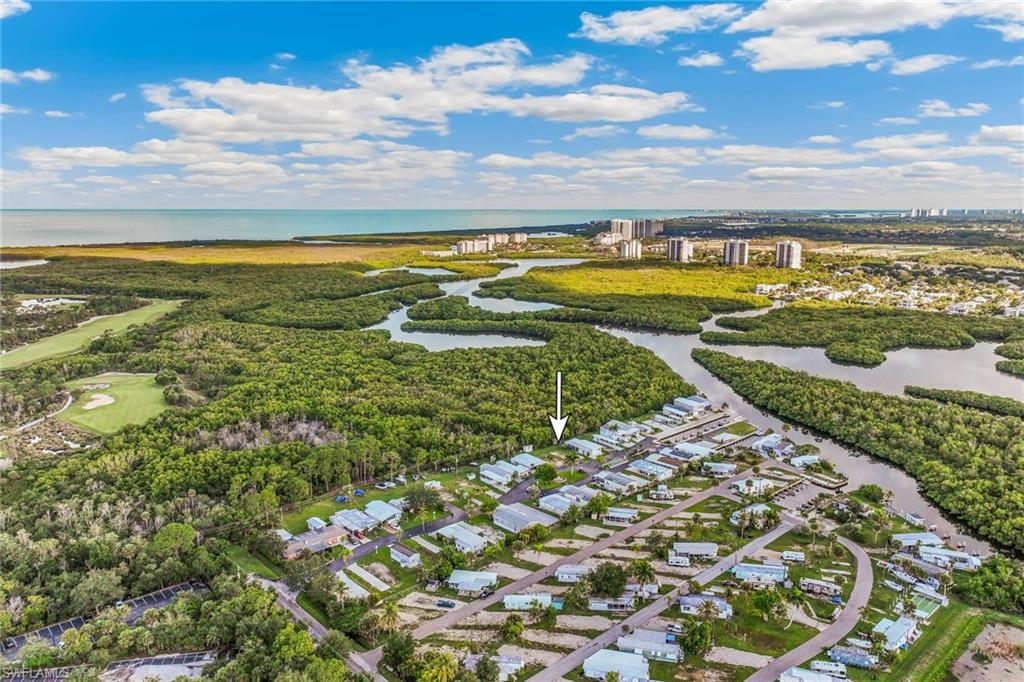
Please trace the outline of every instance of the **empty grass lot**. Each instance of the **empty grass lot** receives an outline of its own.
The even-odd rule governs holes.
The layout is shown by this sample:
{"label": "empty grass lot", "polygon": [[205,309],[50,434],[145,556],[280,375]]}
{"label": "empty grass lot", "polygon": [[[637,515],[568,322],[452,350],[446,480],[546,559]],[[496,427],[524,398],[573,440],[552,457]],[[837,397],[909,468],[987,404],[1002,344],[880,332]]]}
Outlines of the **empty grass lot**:
{"label": "empty grass lot", "polygon": [[[69,388],[75,389],[85,386],[96,386],[96,388],[82,390],[68,409],[58,416],[62,420],[98,434],[110,434],[128,425],[142,423],[158,415],[172,406],[164,399],[163,388],[156,382],[154,374],[117,374],[109,373],[81,379],[68,383]],[[90,409],[85,409],[91,404],[95,405]]]}
{"label": "empty grass lot", "polygon": [[51,336],[13,350],[0,357],[0,369],[11,369],[42,360],[70,354],[80,350],[93,340],[107,332],[117,334],[123,332],[133,325],[144,325],[174,310],[180,305],[182,301],[155,301],[151,304],[121,314],[99,317],[86,322],[72,330]]}
{"label": "empty grass lot", "polygon": [[281,578],[282,574],[277,568],[271,565],[254,555],[245,548],[239,545],[231,544],[226,548],[225,555],[244,572],[253,573],[262,577],[273,580]]}

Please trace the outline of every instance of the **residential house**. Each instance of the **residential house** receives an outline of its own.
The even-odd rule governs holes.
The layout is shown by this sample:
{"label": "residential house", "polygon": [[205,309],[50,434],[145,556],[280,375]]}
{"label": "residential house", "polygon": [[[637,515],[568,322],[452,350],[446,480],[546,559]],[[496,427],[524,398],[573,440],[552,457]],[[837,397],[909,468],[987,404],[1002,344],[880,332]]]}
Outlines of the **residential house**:
{"label": "residential house", "polygon": [[573,500],[576,505],[585,506],[588,502],[599,494],[599,491],[586,485],[579,486],[570,484],[562,486],[559,490],[560,493]]}
{"label": "residential house", "polygon": [[769,492],[775,488],[775,482],[769,479],[761,477],[751,477],[738,480],[730,484],[730,489],[740,494],[751,496],[762,496]]}
{"label": "residential house", "polygon": [[517,610],[528,611],[537,606],[546,608],[552,605],[552,595],[549,593],[540,592],[538,593],[512,594],[506,595],[503,599],[503,605],[506,610]]}
{"label": "residential house", "polygon": [[661,466],[668,467],[675,470],[687,466],[687,461],[673,457],[669,454],[660,452],[658,453],[653,453],[644,458],[645,460]]}
{"label": "residential house", "polygon": [[565,443],[566,447],[575,451],[582,455],[592,459],[600,456],[603,451],[602,447],[596,443],[585,439],[577,438],[572,438]]}
{"label": "residential house", "polygon": [[479,475],[481,480],[487,484],[498,487],[505,488],[511,485],[513,481],[512,473],[489,463],[485,463],[480,465]]}
{"label": "residential house", "polygon": [[761,503],[757,503],[735,511],[730,516],[730,523],[737,526],[744,514],[756,525],[760,526],[765,515],[770,509],[766,504]]}
{"label": "residential house", "polygon": [[504,460],[500,460],[494,463],[494,466],[509,474],[513,481],[518,481],[528,476],[530,472],[530,468]]}
{"label": "residential house", "polygon": [[617,598],[606,598],[590,597],[588,601],[588,609],[594,611],[621,612],[631,610],[635,608],[636,604],[636,598],[631,595]]}
{"label": "residential house", "polygon": [[787,567],[783,565],[740,563],[730,569],[733,576],[737,579],[754,586],[767,580],[776,583],[784,583],[787,579],[788,575],[788,571]]}
{"label": "residential house", "polygon": [[951,568],[959,570],[973,571],[981,568],[981,559],[965,552],[953,550],[942,547],[937,547],[926,545],[918,545],[917,550],[919,556],[922,561],[944,568]]}
{"label": "residential house", "polygon": [[670,501],[675,499],[675,493],[665,485],[661,483],[656,489],[649,491],[648,496],[651,500]]}
{"label": "residential house", "polygon": [[365,505],[365,513],[372,518],[381,523],[388,523],[393,525],[397,525],[402,515],[402,510],[392,504],[379,500],[373,500]]}
{"label": "residential house", "polygon": [[817,464],[821,461],[820,457],[816,455],[803,455],[801,456],[791,457],[789,463],[793,466],[802,469],[812,465]]}
{"label": "residential house", "polygon": [[322,530],[326,528],[328,524],[322,519],[316,516],[307,518],[307,528],[311,531],[318,531]]}
{"label": "residential house", "polygon": [[608,674],[615,672],[620,682],[647,682],[650,678],[649,664],[644,656],[631,653],[604,649],[594,653],[586,658],[583,665],[583,673],[586,678],[604,680]]}
{"label": "residential house", "polygon": [[[689,560],[693,559],[708,560],[713,560],[717,559],[719,548],[718,543],[708,542],[675,542],[669,550],[668,555],[668,563],[671,565],[689,565]],[[673,564],[673,557],[681,557],[687,559],[687,562],[683,564]]]}
{"label": "residential house", "polygon": [[[498,678],[499,682],[505,682],[520,671],[525,667],[525,662],[523,658],[518,656],[505,655],[491,656],[498,668]],[[463,658],[462,664],[466,669],[475,673],[477,665],[485,654],[469,654]]]}
{"label": "residential house", "polygon": [[647,481],[625,474],[605,470],[597,473],[594,477],[594,484],[613,494],[619,495],[628,494],[645,487],[649,484]]}
{"label": "residential house", "polygon": [[750,446],[750,448],[762,455],[768,457],[774,457],[779,458],[790,457],[795,454],[796,446],[785,440],[782,434],[776,433],[772,433],[755,440]]}
{"label": "residential house", "polygon": [[381,522],[360,510],[356,509],[341,509],[332,514],[330,518],[333,524],[343,527],[353,533],[364,533],[377,527]]}
{"label": "residential house", "polygon": [[693,396],[686,398],[678,397],[673,400],[672,405],[674,409],[682,412],[686,415],[695,417],[700,415],[710,406],[709,402],[698,396]]}
{"label": "residential house", "polygon": [[275,529],[274,532],[283,542],[288,542],[294,539],[294,536],[285,529]]}
{"label": "residential house", "polygon": [[595,567],[579,564],[566,564],[557,568],[555,572],[555,576],[558,581],[564,583],[577,583],[584,577],[593,571]]}
{"label": "residential house", "polygon": [[488,542],[478,528],[464,522],[459,522],[443,527],[436,532],[438,536],[446,538],[453,542],[457,551],[464,553],[477,554],[487,546]]}
{"label": "residential house", "polygon": [[419,553],[399,543],[395,543],[390,546],[390,555],[393,560],[404,568],[408,569],[418,567],[421,563],[421,558]]}
{"label": "residential house", "polygon": [[804,577],[801,577],[799,583],[800,589],[805,592],[811,594],[829,597],[840,595],[843,589],[837,584],[821,580]]}
{"label": "residential house", "polygon": [[718,619],[727,619],[731,618],[733,614],[733,610],[731,606],[724,598],[706,593],[700,594],[692,594],[679,596],[677,600],[681,613],[695,616],[700,615],[704,602],[711,602],[716,606]]}
{"label": "residential house", "polygon": [[653,463],[643,459],[633,461],[626,469],[626,470],[656,481],[664,481],[673,477],[675,472],[672,468]]}
{"label": "residential house", "polygon": [[835,682],[836,678],[826,673],[814,671],[798,667],[791,667],[779,675],[778,682]]}
{"label": "residential house", "polygon": [[805,553],[801,551],[790,550],[782,551],[782,560],[787,562],[796,563],[804,563],[806,559]]}
{"label": "residential house", "polygon": [[872,630],[872,635],[880,635],[883,639],[883,645],[886,650],[893,651],[906,648],[917,639],[920,634],[917,621],[902,615],[895,621],[885,618],[881,619]]}
{"label": "residential house", "polygon": [[602,522],[615,525],[630,525],[638,519],[639,515],[639,511],[635,509],[627,508],[610,507],[601,517]]}
{"label": "residential house", "polygon": [[702,463],[702,468],[705,473],[715,478],[728,478],[736,474],[737,470],[737,465],[733,463],[719,462],[710,462],[706,461]]}
{"label": "residential house", "polygon": [[891,536],[892,541],[899,544],[903,548],[919,547],[923,546],[940,547],[944,546],[944,541],[932,532],[914,532],[912,533],[898,533]]}
{"label": "residential house", "polygon": [[689,461],[702,459],[710,456],[714,451],[714,444],[704,444],[700,442],[682,442],[675,445],[670,449],[673,454],[684,460]]}
{"label": "residential house", "polygon": [[851,667],[866,669],[870,669],[877,665],[879,661],[878,657],[863,649],[852,647],[837,646],[832,647],[828,652],[828,655],[831,660]]}
{"label": "residential house", "polygon": [[542,511],[550,512],[560,517],[577,505],[572,499],[560,493],[553,493],[539,498],[538,505]]}
{"label": "residential house", "polygon": [[618,650],[643,656],[650,659],[672,662],[678,662],[683,658],[680,646],[672,642],[667,642],[665,632],[637,628],[628,634],[621,635],[617,640]]}
{"label": "residential house", "polygon": [[497,585],[498,578],[497,573],[456,569],[452,571],[446,582],[448,586],[462,594],[478,595],[487,588],[492,588]]}
{"label": "residential house", "polygon": [[311,530],[295,536],[288,535],[291,539],[286,542],[283,557],[287,559],[294,559],[307,550],[313,553],[317,553],[338,545],[348,536],[348,531],[340,526],[332,525],[317,531]]}
{"label": "residential house", "polygon": [[530,471],[535,469],[546,462],[542,459],[537,457],[529,453],[524,452],[518,454],[511,458],[511,463],[525,468]]}
{"label": "residential house", "polygon": [[492,520],[497,526],[513,533],[517,533],[530,526],[538,525],[549,527],[556,524],[559,519],[555,517],[518,502],[510,505],[499,505],[492,514]]}

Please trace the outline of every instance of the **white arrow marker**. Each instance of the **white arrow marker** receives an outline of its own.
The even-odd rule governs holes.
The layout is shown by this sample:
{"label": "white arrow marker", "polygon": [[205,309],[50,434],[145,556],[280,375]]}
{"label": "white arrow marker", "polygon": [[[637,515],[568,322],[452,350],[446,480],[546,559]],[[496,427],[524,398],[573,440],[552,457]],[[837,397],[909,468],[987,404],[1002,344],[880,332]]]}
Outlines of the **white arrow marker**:
{"label": "white arrow marker", "polygon": [[556,416],[549,415],[549,419],[553,430],[556,442],[560,442],[567,422],[568,415],[562,417],[562,398],[561,394],[562,384],[562,371],[556,371]]}

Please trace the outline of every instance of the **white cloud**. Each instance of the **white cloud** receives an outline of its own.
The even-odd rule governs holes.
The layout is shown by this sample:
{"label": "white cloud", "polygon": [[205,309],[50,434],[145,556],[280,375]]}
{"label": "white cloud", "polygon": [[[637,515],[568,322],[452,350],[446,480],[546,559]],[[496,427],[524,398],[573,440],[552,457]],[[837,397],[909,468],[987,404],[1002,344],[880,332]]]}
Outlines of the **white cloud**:
{"label": "white cloud", "polygon": [[691,33],[712,29],[737,17],[743,12],[739,5],[730,3],[713,3],[682,8],[664,6],[650,7],[639,10],[618,11],[606,16],[599,16],[585,11],[580,15],[581,27],[572,37],[580,37],[603,43],[617,43],[630,45],[649,44],[654,45],[663,43],[673,33]]}
{"label": "white cloud", "polygon": [[964,57],[940,54],[927,54],[903,60],[897,60],[893,62],[890,71],[895,75],[913,75],[929,71],[962,61]]}
{"label": "white cloud", "polygon": [[682,56],[677,60],[680,66],[701,68],[719,66],[724,63],[723,58],[717,53],[705,51],[700,51],[694,55],[688,56]]}
{"label": "white cloud", "polygon": [[123,178],[111,176],[88,175],[83,177],[74,178],[74,182],[82,182],[105,185],[124,185],[127,181]]}
{"label": "white cloud", "polygon": [[108,99],[108,103],[115,103],[125,98],[127,94],[123,92],[119,92],[111,95]]}
{"label": "white cloud", "polygon": [[964,106],[960,107],[955,107],[942,100],[936,99],[929,99],[921,102],[916,109],[917,116],[928,118],[941,118],[964,117],[978,116],[990,112],[990,107],[984,103],[968,103]]}
{"label": "white cloud", "polygon": [[986,143],[1024,144],[1024,125],[1010,125],[992,126],[984,125],[980,126],[979,131],[970,137],[971,142],[975,144]]}
{"label": "white cloud", "polygon": [[497,153],[481,158],[478,163],[488,167],[507,169],[543,167],[550,168],[588,168],[618,166],[634,166],[654,164],[668,166],[686,166],[698,164],[701,159],[698,150],[688,147],[645,147],[641,148],[622,148],[602,151],[590,156],[574,156],[552,152],[539,152],[527,157],[515,156]]}
{"label": "white cloud", "polygon": [[44,112],[45,117],[56,118],[70,118],[73,116],[70,113],[58,110],[48,110]]}
{"label": "white cloud", "polygon": [[744,165],[751,166],[765,164],[839,164],[858,161],[866,157],[862,154],[845,152],[835,149],[792,148],[755,145],[725,145],[719,149],[706,148],[705,153],[712,161],[725,165]]}
{"label": "white cloud", "polygon": [[844,108],[846,103],[842,100],[830,100],[826,101],[822,101],[815,104],[808,107],[810,108],[828,108],[835,109]]}
{"label": "white cloud", "polygon": [[982,24],[981,27],[987,29],[999,32],[1002,36],[1004,41],[1009,42],[1024,40],[1024,23],[1008,23],[1004,24]]}
{"label": "white cloud", "polygon": [[854,142],[855,147],[878,150],[896,147],[915,147],[944,144],[950,140],[948,134],[939,132],[924,132],[901,135],[880,136]]}
{"label": "white cloud", "polygon": [[841,142],[841,138],[833,135],[824,134],[822,135],[815,135],[809,136],[806,140],[807,143],[818,144],[836,144]]}
{"label": "white cloud", "polygon": [[714,130],[696,125],[687,126],[666,124],[640,127],[636,133],[641,136],[655,139],[678,140],[682,141],[703,140],[715,138],[717,134]]}
{"label": "white cloud", "polygon": [[860,38],[921,27],[936,29],[952,19],[960,17],[975,17],[997,22],[984,27],[1001,31],[1006,40],[1024,32],[1020,27],[1024,19],[1024,4],[1011,0],[996,0],[980,2],[963,2],[959,0],[846,0],[838,4],[832,0],[805,0],[798,2],[783,0],[767,0],[757,9],[731,24],[725,32],[768,32],[768,35],[742,41],[740,54],[750,59],[752,68],[759,71],[820,68],[872,61],[891,54],[891,46],[885,40]]}
{"label": "white cloud", "polygon": [[279,52],[275,54],[275,59],[278,61],[292,61],[297,58],[295,54],[287,52]]}
{"label": "white cloud", "polygon": [[918,123],[918,119],[911,117],[886,117],[879,120],[877,124],[884,125],[910,125]]}
{"label": "white cloud", "polygon": [[600,126],[584,127],[577,128],[573,133],[565,135],[560,138],[564,141],[572,141],[579,138],[597,138],[615,136],[626,132],[625,129],[619,126],[609,124]]}
{"label": "white cloud", "polygon": [[14,156],[27,162],[37,169],[63,170],[79,166],[98,167],[177,165],[196,163],[210,160],[238,162],[266,158],[242,152],[225,150],[216,144],[178,140],[152,139],[135,144],[129,152],[104,146],[43,148],[39,147],[24,147],[16,151]]}
{"label": "white cloud", "polygon": [[663,92],[612,84],[601,84],[554,94],[523,91],[528,88],[571,88],[580,82],[593,65],[593,58],[578,54],[535,65],[524,63],[531,53],[521,41],[508,39],[472,47],[455,45],[435,50],[431,57],[413,65],[398,64],[386,68],[350,60],[342,70],[354,85],[335,89],[268,83],[250,83],[237,78],[224,78],[214,82],[185,80],[174,86],[146,86],[144,96],[160,108],[147,114],[147,119],[167,126],[189,139],[242,143],[272,141],[329,141],[367,135],[404,138],[418,129],[446,133],[449,115],[455,114],[502,112],[519,117],[538,117],[560,122],[630,122],[682,110],[699,110],[684,92]]}
{"label": "white cloud", "polygon": [[1010,59],[990,59],[972,64],[970,68],[979,70],[986,69],[1004,67],[1009,67],[1024,66],[1024,55],[1019,55]]}
{"label": "white cloud", "polygon": [[27,13],[31,8],[31,4],[23,0],[0,0],[0,20],[21,14]]}
{"label": "white cloud", "polygon": [[30,109],[11,106],[4,103],[0,103],[0,116],[10,114],[25,114],[30,113]]}
{"label": "white cloud", "polygon": [[23,81],[46,82],[52,80],[56,75],[44,69],[37,68],[29,70],[18,72],[8,69],[0,69],[0,83],[7,84],[18,84]]}

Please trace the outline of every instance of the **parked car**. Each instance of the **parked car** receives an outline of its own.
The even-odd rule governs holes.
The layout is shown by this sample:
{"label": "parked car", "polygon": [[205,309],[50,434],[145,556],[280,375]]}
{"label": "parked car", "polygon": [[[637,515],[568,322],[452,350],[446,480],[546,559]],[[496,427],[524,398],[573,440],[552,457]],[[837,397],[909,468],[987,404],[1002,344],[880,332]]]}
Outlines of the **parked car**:
{"label": "parked car", "polygon": [[382,490],[386,490],[389,487],[385,482],[375,483],[375,488]]}
{"label": "parked car", "polygon": [[361,488],[357,488],[354,492],[355,496],[360,497],[365,495],[365,491]]}
{"label": "parked car", "polygon": [[9,637],[4,639],[2,645],[2,650],[7,650],[15,648],[16,642],[13,637]]}
{"label": "parked car", "polygon": [[669,633],[678,634],[682,634],[683,630],[682,626],[676,623],[668,623],[666,628]]}
{"label": "parked car", "polygon": [[440,599],[435,602],[436,606],[443,608],[453,608],[457,605],[453,600],[447,599]]}
{"label": "parked car", "polygon": [[406,477],[403,475],[397,475],[395,479],[398,483],[405,484],[407,481]]}
{"label": "parked car", "polygon": [[336,503],[344,503],[348,501],[349,499],[347,495],[339,495],[334,498],[334,499]]}
{"label": "parked car", "polygon": [[397,485],[394,481],[385,481],[383,485],[384,485],[386,489],[392,489],[398,486]]}

